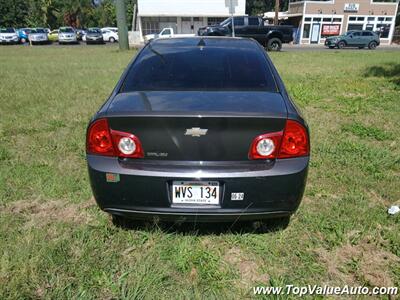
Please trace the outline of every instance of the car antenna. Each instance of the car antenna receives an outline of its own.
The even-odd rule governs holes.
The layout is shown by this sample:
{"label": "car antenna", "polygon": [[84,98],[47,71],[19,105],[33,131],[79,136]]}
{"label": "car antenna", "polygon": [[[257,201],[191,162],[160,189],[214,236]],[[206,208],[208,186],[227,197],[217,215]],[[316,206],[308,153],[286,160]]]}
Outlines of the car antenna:
{"label": "car antenna", "polygon": [[203,38],[201,38],[198,44],[197,45],[197,46],[202,47],[206,46],[205,42]]}

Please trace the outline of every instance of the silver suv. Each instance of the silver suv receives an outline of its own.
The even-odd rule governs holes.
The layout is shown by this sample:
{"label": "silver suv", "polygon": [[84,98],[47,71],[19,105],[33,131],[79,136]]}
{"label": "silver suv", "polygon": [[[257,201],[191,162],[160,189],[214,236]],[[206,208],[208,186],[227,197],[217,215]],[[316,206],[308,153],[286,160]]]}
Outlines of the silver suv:
{"label": "silver suv", "polygon": [[72,27],[60,27],[59,30],[58,38],[59,42],[60,45],[70,43],[68,44],[75,43],[79,43],[77,37],[77,35],[75,31]]}

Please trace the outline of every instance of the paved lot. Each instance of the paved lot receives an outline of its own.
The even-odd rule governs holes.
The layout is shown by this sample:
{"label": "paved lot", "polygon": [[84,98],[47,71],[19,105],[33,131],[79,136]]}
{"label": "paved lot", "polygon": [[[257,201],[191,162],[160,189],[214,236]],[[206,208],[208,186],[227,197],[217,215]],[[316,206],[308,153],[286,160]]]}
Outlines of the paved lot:
{"label": "paved lot", "polygon": [[[323,45],[302,45],[284,44],[282,48],[282,51],[290,52],[293,51],[336,51],[339,49],[330,49],[328,48]],[[376,50],[381,51],[400,51],[400,45],[396,44],[394,45],[382,45],[377,47]],[[343,51],[355,50],[362,51],[372,51],[367,48],[365,48],[360,50],[357,48],[346,48],[339,51]]]}
{"label": "paved lot", "polygon": [[[282,51],[286,52],[305,51],[338,51],[338,49],[330,49],[322,45],[305,45],[283,44]],[[63,45],[59,45],[58,43],[54,43],[47,45],[36,45],[32,47],[113,47],[117,48],[119,43],[108,43],[102,44],[88,45],[84,42],[81,41],[79,44]],[[394,44],[392,45],[382,45],[377,47],[376,51],[400,51],[400,44]],[[360,50],[357,48],[347,48],[339,50],[341,51],[357,50],[358,51],[371,51],[367,48]],[[14,45],[14,47],[29,47],[29,43],[24,45]],[[135,47],[134,45],[130,47]]]}

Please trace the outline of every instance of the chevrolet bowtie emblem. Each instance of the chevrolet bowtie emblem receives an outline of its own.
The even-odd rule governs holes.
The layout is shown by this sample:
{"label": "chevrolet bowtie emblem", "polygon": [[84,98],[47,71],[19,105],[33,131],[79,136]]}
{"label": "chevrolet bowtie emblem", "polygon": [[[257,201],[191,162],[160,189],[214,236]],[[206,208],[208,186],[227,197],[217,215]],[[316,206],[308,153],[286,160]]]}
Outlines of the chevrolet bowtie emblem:
{"label": "chevrolet bowtie emblem", "polygon": [[188,129],[186,129],[185,135],[189,135],[193,137],[199,137],[207,134],[208,129],[202,129],[198,127],[194,128]]}

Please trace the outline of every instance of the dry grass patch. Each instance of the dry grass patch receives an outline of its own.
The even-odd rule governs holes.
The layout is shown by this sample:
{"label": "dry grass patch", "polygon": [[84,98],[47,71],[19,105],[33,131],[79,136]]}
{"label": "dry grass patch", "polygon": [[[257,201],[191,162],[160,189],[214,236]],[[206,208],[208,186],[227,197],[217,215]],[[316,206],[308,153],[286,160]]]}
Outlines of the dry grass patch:
{"label": "dry grass patch", "polygon": [[42,227],[52,223],[53,221],[80,224],[87,224],[91,222],[92,218],[88,212],[87,209],[96,204],[92,197],[91,199],[80,204],[74,204],[61,200],[42,201],[37,199],[35,200],[21,200],[10,203],[4,207],[3,211],[7,213],[23,216],[27,220],[25,224],[25,228],[38,227]]}
{"label": "dry grass patch", "polygon": [[[326,266],[329,280],[328,284],[348,284],[346,285],[366,284],[370,286],[394,286],[394,284],[390,270],[396,269],[395,266],[400,267],[400,258],[390,252],[378,247],[379,246],[367,238],[363,238],[358,244],[354,245],[348,243],[331,251],[321,248],[315,249],[318,259]],[[356,271],[348,270],[352,266],[356,268]]]}
{"label": "dry grass patch", "polygon": [[263,265],[253,257],[251,258],[247,255],[238,247],[234,247],[229,249],[223,257],[224,261],[238,271],[240,275],[240,280],[239,284],[244,288],[248,288],[256,283],[262,283],[266,284],[269,282],[270,278],[268,274],[263,274],[259,272],[259,265]]}

